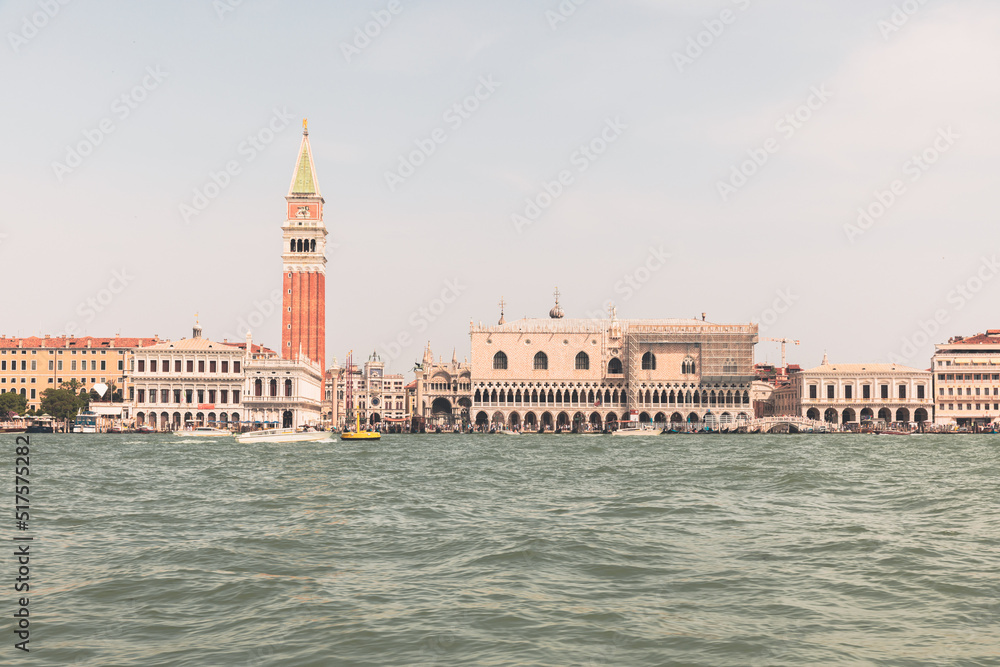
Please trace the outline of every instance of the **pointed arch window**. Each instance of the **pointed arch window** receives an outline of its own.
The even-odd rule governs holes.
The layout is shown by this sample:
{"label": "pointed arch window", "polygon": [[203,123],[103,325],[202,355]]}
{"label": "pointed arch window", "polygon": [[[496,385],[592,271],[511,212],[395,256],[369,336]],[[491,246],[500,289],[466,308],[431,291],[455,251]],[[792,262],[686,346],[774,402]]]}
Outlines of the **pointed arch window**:
{"label": "pointed arch window", "polygon": [[642,370],[656,370],[656,359],[652,352],[646,352],[642,358]]}
{"label": "pointed arch window", "polygon": [[535,370],[548,370],[548,361],[547,356],[544,352],[538,351],[534,357],[533,366]]}
{"label": "pointed arch window", "polygon": [[723,375],[737,375],[737,366],[735,360],[731,358],[725,360],[723,367]]}
{"label": "pointed arch window", "polygon": [[498,351],[493,358],[493,370],[507,370],[508,366],[508,359],[506,354],[502,351]]}
{"label": "pointed arch window", "polygon": [[575,370],[589,370],[589,357],[586,352],[581,351],[576,355],[575,362]]}
{"label": "pointed arch window", "polygon": [[608,374],[622,374],[623,370],[621,360],[616,357],[611,359],[608,365]]}
{"label": "pointed arch window", "polygon": [[682,361],[682,365],[681,370],[682,374],[696,374],[696,365],[694,359],[689,356]]}

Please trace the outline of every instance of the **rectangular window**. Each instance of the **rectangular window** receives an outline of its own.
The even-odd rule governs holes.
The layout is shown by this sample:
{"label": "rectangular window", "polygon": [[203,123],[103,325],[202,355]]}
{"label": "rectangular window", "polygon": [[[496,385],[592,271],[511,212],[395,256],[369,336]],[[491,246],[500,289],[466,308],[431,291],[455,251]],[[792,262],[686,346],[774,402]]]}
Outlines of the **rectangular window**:
{"label": "rectangular window", "polygon": [[212,373],[216,373],[217,371],[217,363],[214,359],[209,362],[209,372]]}
{"label": "rectangular window", "polygon": [[30,397],[31,399],[35,399],[36,397],[36,391],[33,387],[30,391]]}
{"label": "rectangular window", "polygon": [[0,362],[0,370],[6,371],[7,369],[7,363],[4,359],[4,361]]}
{"label": "rectangular window", "polygon": [[95,360],[91,360],[91,370],[96,371],[97,369],[97,361]]}
{"label": "rectangular window", "polygon": [[170,371],[170,360],[168,359],[163,359],[162,362],[162,368],[164,373],[169,373]]}
{"label": "rectangular window", "polygon": [[[100,363],[100,370],[105,371],[107,370],[106,365],[106,360],[101,360]],[[151,369],[155,371],[155,368]],[[151,362],[154,363],[156,362]]]}
{"label": "rectangular window", "polygon": [[845,399],[852,399],[853,397],[853,386],[849,385],[848,385],[844,387]]}
{"label": "rectangular window", "polygon": [[153,359],[149,361],[150,371],[150,372],[154,373],[157,372],[157,368],[158,364],[157,360]]}
{"label": "rectangular window", "polygon": [[37,370],[37,362],[36,360],[32,360],[31,363],[31,370],[33,371]]}
{"label": "rectangular window", "polygon": [[54,370],[54,360],[49,360],[48,363],[48,370]]}
{"label": "rectangular window", "polygon": [[157,394],[155,389],[150,389],[149,392],[149,403],[151,404],[155,404],[156,400]]}
{"label": "rectangular window", "polygon": [[138,364],[137,365],[139,374],[140,373],[145,372],[145,360],[138,360]]}
{"label": "rectangular window", "polygon": [[234,389],[233,392],[232,399],[232,403],[235,404],[239,404],[240,400],[240,390],[238,389]]}
{"label": "rectangular window", "polygon": [[187,404],[191,404],[193,400],[193,390],[188,389],[190,390],[185,390],[185,403]]}
{"label": "rectangular window", "polygon": [[165,404],[169,403],[170,393],[168,389],[161,389],[161,402]]}
{"label": "rectangular window", "polygon": [[181,402],[181,391],[180,389],[176,389],[174,390],[173,391],[173,403],[178,404],[182,403]]}
{"label": "rectangular window", "polygon": [[220,390],[220,403],[224,404],[228,403],[228,390]]}
{"label": "rectangular window", "polygon": [[827,385],[827,398],[830,399],[834,399],[835,397],[835,386],[833,385]]}
{"label": "rectangular window", "polygon": [[124,369],[124,361],[122,360],[118,360],[118,371],[123,371]]}
{"label": "rectangular window", "polygon": [[181,371],[181,361],[179,360],[175,360],[174,365],[174,372],[176,373],[180,373]]}
{"label": "rectangular window", "polygon": [[241,371],[240,372],[241,362],[239,361],[234,361],[233,364],[233,372],[238,375]]}
{"label": "rectangular window", "polygon": [[905,385],[899,385],[898,388],[898,398],[901,399],[906,399],[907,396],[906,387]]}
{"label": "rectangular window", "polygon": [[880,386],[880,394],[882,399],[889,399],[889,386],[884,384]]}
{"label": "rectangular window", "polygon": [[21,369],[22,371],[26,371],[27,369],[27,364],[26,360],[22,360],[21,363]]}
{"label": "rectangular window", "polygon": [[817,386],[815,385],[810,385],[809,388],[809,398],[811,399],[815,399],[818,397],[817,394]]}
{"label": "rectangular window", "polygon": [[197,390],[197,395],[198,403],[202,405],[205,401],[204,400],[204,394],[205,394],[204,390]]}
{"label": "rectangular window", "polygon": [[208,402],[213,405],[216,401],[216,390],[208,390]]}
{"label": "rectangular window", "polygon": [[925,397],[925,389],[924,385],[918,385],[917,388],[917,398],[920,399],[924,399]]}
{"label": "rectangular window", "polygon": [[228,373],[229,371],[229,362],[227,361],[222,361],[221,364],[221,372],[224,373]]}
{"label": "rectangular window", "polygon": [[198,372],[200,373],[204,373],[205,371],[205,361],[203,360],[199,360],[198,363]]}
{"label": "rectangular window", "polygon": [[137,392],[137,402],[140,403],[144,403],[145,401],[145,390],[140,388]]}
{"label": "rectangular window", "polygon": [[194,364],[193,360],[187,360],[186,365],[186,369],[188,373],[193,373],[194,369]]}
{"label": "rectangular window", "polygon": [[57,363],[57,369],[58,371],[62,371],[63,369],[63,361],[61,360],[60,359]]}

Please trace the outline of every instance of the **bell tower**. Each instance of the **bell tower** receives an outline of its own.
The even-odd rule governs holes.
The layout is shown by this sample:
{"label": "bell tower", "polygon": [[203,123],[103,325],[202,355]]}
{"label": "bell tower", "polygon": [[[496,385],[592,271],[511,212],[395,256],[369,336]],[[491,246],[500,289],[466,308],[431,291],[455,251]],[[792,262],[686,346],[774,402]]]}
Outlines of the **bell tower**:
{"label": "bell tower", "polygon": [[308,133],[307,121],[304,119],[302,140],[291,184],[287,196],[287,218],[283,226],[283,285],[281,358],[296,359],[308,358],[325,369],[325,240],[328,233],[323,220],[323,198],[317,181]]}

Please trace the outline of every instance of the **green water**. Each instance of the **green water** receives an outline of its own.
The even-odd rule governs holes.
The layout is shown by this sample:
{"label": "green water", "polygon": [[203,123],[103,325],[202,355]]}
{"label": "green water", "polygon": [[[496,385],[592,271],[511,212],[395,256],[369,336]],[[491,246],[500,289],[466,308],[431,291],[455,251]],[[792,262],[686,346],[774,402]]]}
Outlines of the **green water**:
{"label": "green water", "polygon": [[[15,651],[9,630],[0,664],[74,665],[1000,665],[1000,464],[1000,438],[993,436],[672,436],[624,438],[560,435],[512,437],[481,435],[386,436],[381,442],[236,445],[235,440],[126,435],[32,435],[32,529],[31,654]],[[7,557],[4,609],[14,610],[13,566]],[[14,436],[3,436],[4,449],[13,467]],[[3,526],[9,545],[13,520]]]}

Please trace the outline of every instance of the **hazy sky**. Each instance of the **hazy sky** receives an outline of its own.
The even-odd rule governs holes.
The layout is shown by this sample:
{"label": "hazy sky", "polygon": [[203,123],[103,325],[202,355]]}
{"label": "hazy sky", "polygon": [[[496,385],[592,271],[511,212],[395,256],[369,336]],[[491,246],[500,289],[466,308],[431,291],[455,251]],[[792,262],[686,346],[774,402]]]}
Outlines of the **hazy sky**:
{"label": "hazy sky", "polygon": [[[436,355],[469,354],[468,321],[496,322],[500,296],[507,300],[507,319],[547,315],[557,285],[568,317],[590,317],[614,300],[620,317],[701,317],[720,322],[764,321],[767,336],[799,338],[788,360],[813,367],[826,349],[834,362],[901,360],[926,368],[934,341],[999,327],[996,202],[1000,149],[1000,2],[953,0],[723,0],[713,1],[295,2],[216,0],[152,3],[0,0],[2,107],[0,175],[0,260],[6,277],[0,331],[9,335],[62,334],[186,337],[197,311],[208,338],[238,337],[251,324],[255,340],[277,349],[281,325],[269,302],[280,290],[281,228],[303,118],[307,116],[330,237],[327,290],[327,358],[379,348],[395,371],[408,371],[429,339]],[[757,359],[778,361],[778,345],[760,343]]]}

